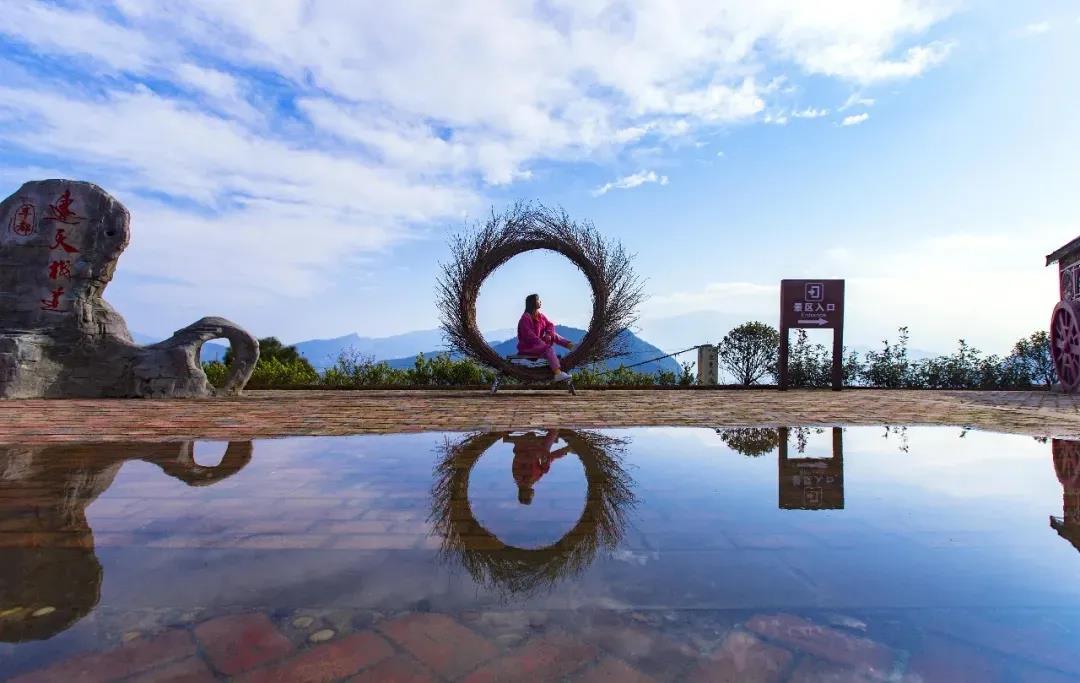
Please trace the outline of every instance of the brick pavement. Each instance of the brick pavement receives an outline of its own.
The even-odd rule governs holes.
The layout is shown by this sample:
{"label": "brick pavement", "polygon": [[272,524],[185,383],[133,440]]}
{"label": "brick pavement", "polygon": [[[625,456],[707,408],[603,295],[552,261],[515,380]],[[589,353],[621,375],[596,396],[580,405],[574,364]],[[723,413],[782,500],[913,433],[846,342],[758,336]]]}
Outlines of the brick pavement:
{"label": "brick pavement", "polygon": [[[267,682],[302,683],[410,681],[414,683],[528,681],[651,683],[659,681],[789,683],[848,681],[915,683],[954,683],[958,681],[1066,681],[1080,670],[1067,655],[1041,662],[1037,650],[1016,652],[1016,646],[977,648],[954,639],[928,633],[911,641],[911,651],[895,650],[868,637],[863,631],[823,625],[791,614],[762,613],[716,634],[713,644],[693,646],[669,640],[657,627],[636,622],[632,648],[627,646],[625,616],[612,611],[610,626],[553,627],[528,634],[507,644],[477,623],[467,624],[450,614],[413,612],[383,617],[371,625],[344,630],[329,628],[317,621],[254,612],[213,617],[193,625],[174,625],[157,634],[141,634],[117,647],[98,652],[84,652],[14,676],[11,683],[66,681],[206,682],[227,679],[244,683]],[[316,642],[315,633],[328,634]]]}
{"label": "brick pavement", "polygon": [[1018,392],[850,390],[846,391],[702,390],[586,390],[573,397],[561,391],[505,391],[494,397],[485,391],[430,390],[426,391],[252,391],[235,398],[170,400],[0,400],[0,442],[21,444],[78,441],[176,440],[191,438],[234,440],[303,435],[341,435],[396,432],[496,430],[543,427],[578,428],[649,426],[718,426],[951,425],[1040,436],[1080,437],[1080,398],[1041,391]]}

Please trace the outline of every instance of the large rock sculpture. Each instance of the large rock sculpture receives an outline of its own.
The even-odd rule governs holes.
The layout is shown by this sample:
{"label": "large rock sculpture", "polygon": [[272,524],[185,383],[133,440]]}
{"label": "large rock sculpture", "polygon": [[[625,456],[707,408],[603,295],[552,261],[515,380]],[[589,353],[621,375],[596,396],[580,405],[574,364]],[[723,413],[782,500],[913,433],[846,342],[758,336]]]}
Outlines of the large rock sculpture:
{"label": "large rock sculpture", "polygon": [[239,394],[253,371],[258,358],[258,342],[253,336],[230,321],[217,317],[203,318],[160,343],[144,347],[135,344],[123,318],[101,296],[112,277],[120,255],[129,242],[129,214],[123,205],[93,183],[65,180],[45,180],[25,183],[15,194],[0,203],[0,398],[69,397],[193,397],[214,395],[198,358],[203,342],[226,337],[234,350],[230,373],[221,394]]}

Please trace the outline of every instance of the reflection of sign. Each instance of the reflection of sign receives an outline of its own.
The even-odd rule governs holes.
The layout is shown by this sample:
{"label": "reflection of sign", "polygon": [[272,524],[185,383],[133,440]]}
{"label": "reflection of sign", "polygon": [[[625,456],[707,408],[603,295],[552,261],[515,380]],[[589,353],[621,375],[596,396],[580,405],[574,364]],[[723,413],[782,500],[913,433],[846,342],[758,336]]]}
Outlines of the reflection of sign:
{"label": "reflection of sign", "polygon": [[779,480],[779,508],[812,510],[819,509],[844,509],[844,489],[842,443],[842,428],[832,428],[832,458],[806,457],[788,458],[788,428],[779,428],[778,476]]}
{"label": "reflection of sign", "polygon": [[36,208],[32,203],[24,202],[17,207],[13,215],[11,223],[11,229],[13,233],[19,236],[24,237],[32,235],[35,231],[36,219]]}

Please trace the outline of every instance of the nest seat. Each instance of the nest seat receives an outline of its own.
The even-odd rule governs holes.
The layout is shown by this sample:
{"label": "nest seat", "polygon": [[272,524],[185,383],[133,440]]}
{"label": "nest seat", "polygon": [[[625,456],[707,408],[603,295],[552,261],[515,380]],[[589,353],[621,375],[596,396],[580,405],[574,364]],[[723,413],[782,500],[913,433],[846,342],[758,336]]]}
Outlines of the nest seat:
{"label": "nest seat", "polygon": [[[545,357],[533,355],[514,353],[516,354],[509,354],[505,357],[511,366],[534,369],[541,369],[550,368],[550,364]],[[496,369],[495,375],[491,389],[492,395],[496,394],[500,385],[500,379],[506,375],[500,369]],[[571,395],[576,395],[572,376],[565,381],[568,386],[568,390]],[[527,383],[540,382],[543,380],[530,379],[521,380]],[[547,383],[553,383],[550,378]]]}

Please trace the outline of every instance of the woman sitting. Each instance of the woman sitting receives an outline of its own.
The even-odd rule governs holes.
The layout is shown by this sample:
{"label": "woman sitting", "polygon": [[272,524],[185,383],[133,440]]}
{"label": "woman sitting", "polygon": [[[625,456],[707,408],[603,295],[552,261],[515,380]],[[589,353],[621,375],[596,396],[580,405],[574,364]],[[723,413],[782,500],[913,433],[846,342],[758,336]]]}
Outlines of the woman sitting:
{"label": "woman sitting", "polygon": [[570,375],[561,370],[560,361],[553,346],[557,344],[571,350],[575,344],[557,334],[555,325],[540,312],[541,302],[538,294],[529,294],[525,301],[525,311],[519,320],[517,336],[517,349],[519,354],[546,358],[554,374],[553,381],[560,382],[570,380]]}

